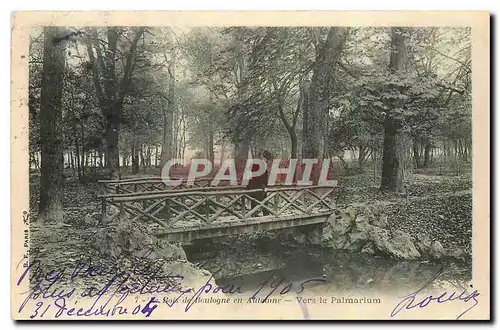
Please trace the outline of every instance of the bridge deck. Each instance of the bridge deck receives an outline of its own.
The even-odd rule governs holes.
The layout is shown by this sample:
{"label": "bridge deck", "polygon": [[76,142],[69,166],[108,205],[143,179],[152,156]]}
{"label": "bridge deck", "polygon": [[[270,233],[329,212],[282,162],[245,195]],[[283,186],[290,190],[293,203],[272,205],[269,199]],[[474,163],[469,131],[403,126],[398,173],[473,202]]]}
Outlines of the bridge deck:
{"label": "bridge deck", "polygon": [[166,240],[174,242],[189,242],[193,240],[199,239],[220,237],[254,232],[268,230],[274,230],[304,226],[324,223],[332,212],[325,212],[308,215],[295,215],[277,218],[270,216],[251,218],[245,221],[233,221],[229,223],[218,223],[207,226],[195,226],[176,229],[165,230],[161,230],[156,233],[157,237],[165,238]]}

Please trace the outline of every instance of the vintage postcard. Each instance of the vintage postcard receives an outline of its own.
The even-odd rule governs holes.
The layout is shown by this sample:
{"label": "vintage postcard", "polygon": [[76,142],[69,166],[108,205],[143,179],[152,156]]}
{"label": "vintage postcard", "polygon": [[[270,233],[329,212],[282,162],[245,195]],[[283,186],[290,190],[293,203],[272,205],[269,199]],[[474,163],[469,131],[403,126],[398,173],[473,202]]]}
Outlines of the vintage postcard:
{"label": "vintage postcard", "polygon": [[12,16],[11,126],[12,204],[11,315],[17,320],[196,320],[490,320],[490,73],[490,18],[488,12],[175,12],[15,12]]}

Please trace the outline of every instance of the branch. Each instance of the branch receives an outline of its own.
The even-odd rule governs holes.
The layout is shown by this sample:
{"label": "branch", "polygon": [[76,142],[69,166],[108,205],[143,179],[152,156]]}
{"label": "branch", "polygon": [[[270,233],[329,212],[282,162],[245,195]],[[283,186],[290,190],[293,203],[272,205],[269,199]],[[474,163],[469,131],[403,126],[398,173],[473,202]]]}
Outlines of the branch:
{"label": "branch", "polygon": [[[163,92],[159,91],[158,93],[157,91],[157,95],[158,95],[166,100],[170,103],[172,101],[167,97],[169,96],[166,96]],[[153,93],[152,95],[154,95]]]}
{"label": "branch", "polygon": [[432,47],[429,47],[429,49],[433,50],[433,51],[442,56],[452,60],[455,61],[460,64],[469,72],[471,72],[471,70],[468,64],[469,63],[465,63],[455,58],[445,54]]}
{"label": "branch", "polygon": [[295,112],[293,113],[293,117],[292,124],[295,129],[297,123],[299,112],[300,114],[301,107],[303,100],[303,92],[299,87],[299,98]]}
{"label": "branch", "polygon": [[349,75],[355,79],[359,79],[359,76],[353,73],[342,63],[339,61],[338,60],[338,64],[340,67],[342,69]]}
{"label": "branch", "polygon": [[118,96],[118,100],[121,101],[123,100],[127,92],[131,78],[132,73],[133,63],[137,47],[138,42],[146,28],[142,27],[137,30],[137,31],[132,42],[130,49],[127,55],[127,58],[123,76],[121,82]]}
{"label": "branch", "polygon": [[91,64],[91,68],[93,80],[95,87],[96,93],[98,100],[101,105],[104,105],[104,94],[101,86],[99,80],[99,75],[97,66],[95,62],[95,59],[92,46],[89,40],[87,40],[86,44],[90,62]]}
{"label": "branch", "polygon": [[440,83],[435,84],[439,87],[456,92],[462,95],[465,91],[466,90],[455,88],[457,87],[451,86],[446,86]]}
{"label": "branch", "polygon": [[[101,48],[97,34],[97,31],[94,29],[92,30],[94,38],[94,42],[96,50],[97,60],[100,66],[100,69],[103,73],[105,76],[107,69],[106,71],[106,66],[104,61],[102,53]],[[104,77],[105,79],[107,78],[105,77]]]}

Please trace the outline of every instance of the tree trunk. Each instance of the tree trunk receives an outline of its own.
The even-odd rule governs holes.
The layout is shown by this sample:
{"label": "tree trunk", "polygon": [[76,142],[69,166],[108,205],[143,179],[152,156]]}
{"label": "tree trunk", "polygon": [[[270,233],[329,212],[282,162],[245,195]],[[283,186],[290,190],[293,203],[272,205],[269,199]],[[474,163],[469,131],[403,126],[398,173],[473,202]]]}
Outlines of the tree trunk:
{"label": "tree trunk", "polygon": [[99,150],[99,167],[102,168],[104,167],[104,159],[102,150]]}
{"label": "tree trunk", "polygon": [[111,102],[110,109],[107,114],[106,127],[106,137],[105,141],[106,143],[105,156],[107,160],[108,169],[109,175],[112,179],[119,179],[119,140],[120,120],[122,108],[122,102]]}
{"label": "tree trunk", "polygon": [[431,145],[428,141],[425,145],[424,154],[424,160],[423,167],[425,168],[429,166],[431,159]]}
{"label": "tree trunk", "polygon": [[44,27],[44,42],[43,71],[40,104],[40,133],[41,155],[40,198],[38,220],[48,224],[50,222],[63,223],[63,206],[62,201],[64,180],[63,175],[63,168],[64,164],[63,155],[62,99],[63,84],[65,65],[65,42],[61,39],[64,34],[64,29],[57,27]]}
{"label": "tree trunk", "polygon": [[207,137],[206,146],[206,156],[211,162],[213,165],[215,156],[214,153],[214,136],[212,131],[210,131]]}
{"label": "tree trunk", "polygon": [[[172,159],[172,146],[173,120],[175,109],[175,67],[176,67],[174,50],[171,53],[172,58],[169,67],[169,76],[168,93],[167,97],[168,101],[167,107],[163,113],[164,128],[163,133],[163,143],[161,161],[161,168],[168,160]],[[166,60],[166,54],[164,54],[165,58]]]}
{"label": "tree trunk", "polygon": [[331,91],[331,74],[339,58],[346,39],[347,29],[343,27],[332,27],[329,31],[327,39],[322,45],[318,46],[318,51],[316,56],[315,65],[308,92],[304,94],[303,113],[303,149],[302,147],[303,158],[321,158],[323,149],[322,144],[326,129],[325,125],[329,106]]}
{"label": "tree trunk", "polygon": [[155,166],[158,166],[158,162],[159,152],[158,154],[159,148],[157,144],[155,147]]}
{"label": "tree trunk", "polygon": [[298,138],[296,133],[294,129],[293,131],[289,131],[291,143],[291,158],[293,159],[297,159],[298,157]]}
{"label": "tree trunk", "polygon": [[149,168],[151,165],[151,147],[148,143],[146,150],[146,164]]}
{"label": "tree trunk", "polygon": [[76,164],[78,176],[79,182],[81,179],[82,175],[80,157],[81,157],[80,152],[80,147],[78,142],[76,138],[75,140],[76,158]]}
{"label": "tree trunk", "polygon": [[96,30],[91,31],[93,38],[86,40],[87,51],[92,69],[92,75],[97,97],[101,110],[106,122],[105,133],[105,151],[106,165],[108,169],[108,175],[113,179],[119,178],[119,171],[120,167],[119,156],[119,147],[118,143],[123,101],[129,90],[137,47],[137,43],[143,34],[145,29],[143,26],[136,29],[133,40],[131,40],[130,47],[127,52],[121,52],[126,54],[123,69],[123,75],[121,79],[118,79],[116,71],[118,40],[122,34],[121,27],[107,27],[107,48],[103,49]]}
{"label": "tree trunk", "polygon": [[398,132],[397,125],[390,116],[386,116],[384,123],[384,127],[385,131],[384,138],[383,156],[382,163],[382,180],[381,189],[394,192],[404,192],[404,185],[403,178],[404,180],[403,165],[403,157],[401,151],[401,141],[403,138],[402,133]]}
{"label": "tree trunk", "polygon": [[337,156],[341,162],[345,170],[348,170],[349,168],[349,166],[344,159],[342,155],[337,155]]}
{"label": "tree trunk", "polygon": [[71,169],[75,170],[74,161],[73,152],[71,149],[69,152],[69,164]]}
{"label": "tree trunk", "polygon": [[364,163],[367,157],[367,156],[369,150],[366,146],[360,145],[359,148],[358,163],[358,167],[361,172],[363,169]]}
{"label": "tree trunk", "polygon": [[249,151],[250,151],[250,145],[249,141],[245,139],[239,143],[235,143],[235,154],[234,156],[235,160],[244,161],[244,162],[247,160]]}
{"label": "tree trunk", "polygon": [[138,147],[140,159],[140,163],[143,168],[145,168],[145,158],[144,153],[143,144],[140,144]]}
{"label": "tree trunk", "polygon": [[239,143],[235,143],[234,157],[238,180],[241,176],[242,177],[245,165],[248,158],[248,153],[250,149],[250,145],[249,140],[245,138]]}
{"label": "tree trunk", "polygon": [[220,153],[220,164],[222,165],[223,161],[224,163],[225,155],[225,141],[226,140],[222,139]]}
{"label": "tree trunk", "polygon": [[421,158],[420,148],[419,143],[417,138],[415,137],[413,140],[413,152],[416,168],[420,168],[422,167]]}
{"label": "tree trunk", "polygon": [[[384,120],[384,139],[381,190],[396,192],[404,192],[404,161],[403,134],[401,131],[401,123],[397,120],[393,118],[389,110]],[[405,29],[392,27],[391,30],[391,42],[390,71],[395,72],[406,69],[408,60],[404,37],[402,33]],[[399,103],[392,106],[396,107],[404,108],[404,104]]]}
{"label": "tree trunk", "polygon": [[131,156],[132,174],[137,174],[139,171],[139,165],[138,148],[136,143],[134,142],[132,143]]}
{"label": "tree trunk", "polygon": [[31,152],[29,152],[29,167],[31,171],[32,166],[35,167],[34,158],[34,154]]}

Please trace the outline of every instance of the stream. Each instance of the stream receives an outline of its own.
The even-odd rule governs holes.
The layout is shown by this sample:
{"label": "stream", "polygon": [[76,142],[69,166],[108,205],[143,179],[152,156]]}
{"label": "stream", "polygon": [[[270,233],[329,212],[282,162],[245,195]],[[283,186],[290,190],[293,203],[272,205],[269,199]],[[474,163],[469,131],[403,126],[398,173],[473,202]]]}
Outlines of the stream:
{"label": "stream", "polygon": [[308,282],[307,288],[322,293],[330,292],[335,293],[359,292],[364,294],[376,292],[394,293],[403,292],[412,292],[440,273],[427,288],[428,290],[452,286],[462,288],[470,284],[472,275],[472,262],[447,260],[437,261],[420,260],[416,261],[405,261],[391,260],[383,256],[328,249],[320,246],[279,239],[264,235],[256,239],[247,236],[220,240],[218,241],[206,240],[184,248],[190,262],[196,263],[213,274],[217,284],[221,286],[230,285],[240,286],[244,292],[254,292],[265,283],[273,283],[292,284],[292,288],[301,288],[301,283]]}

